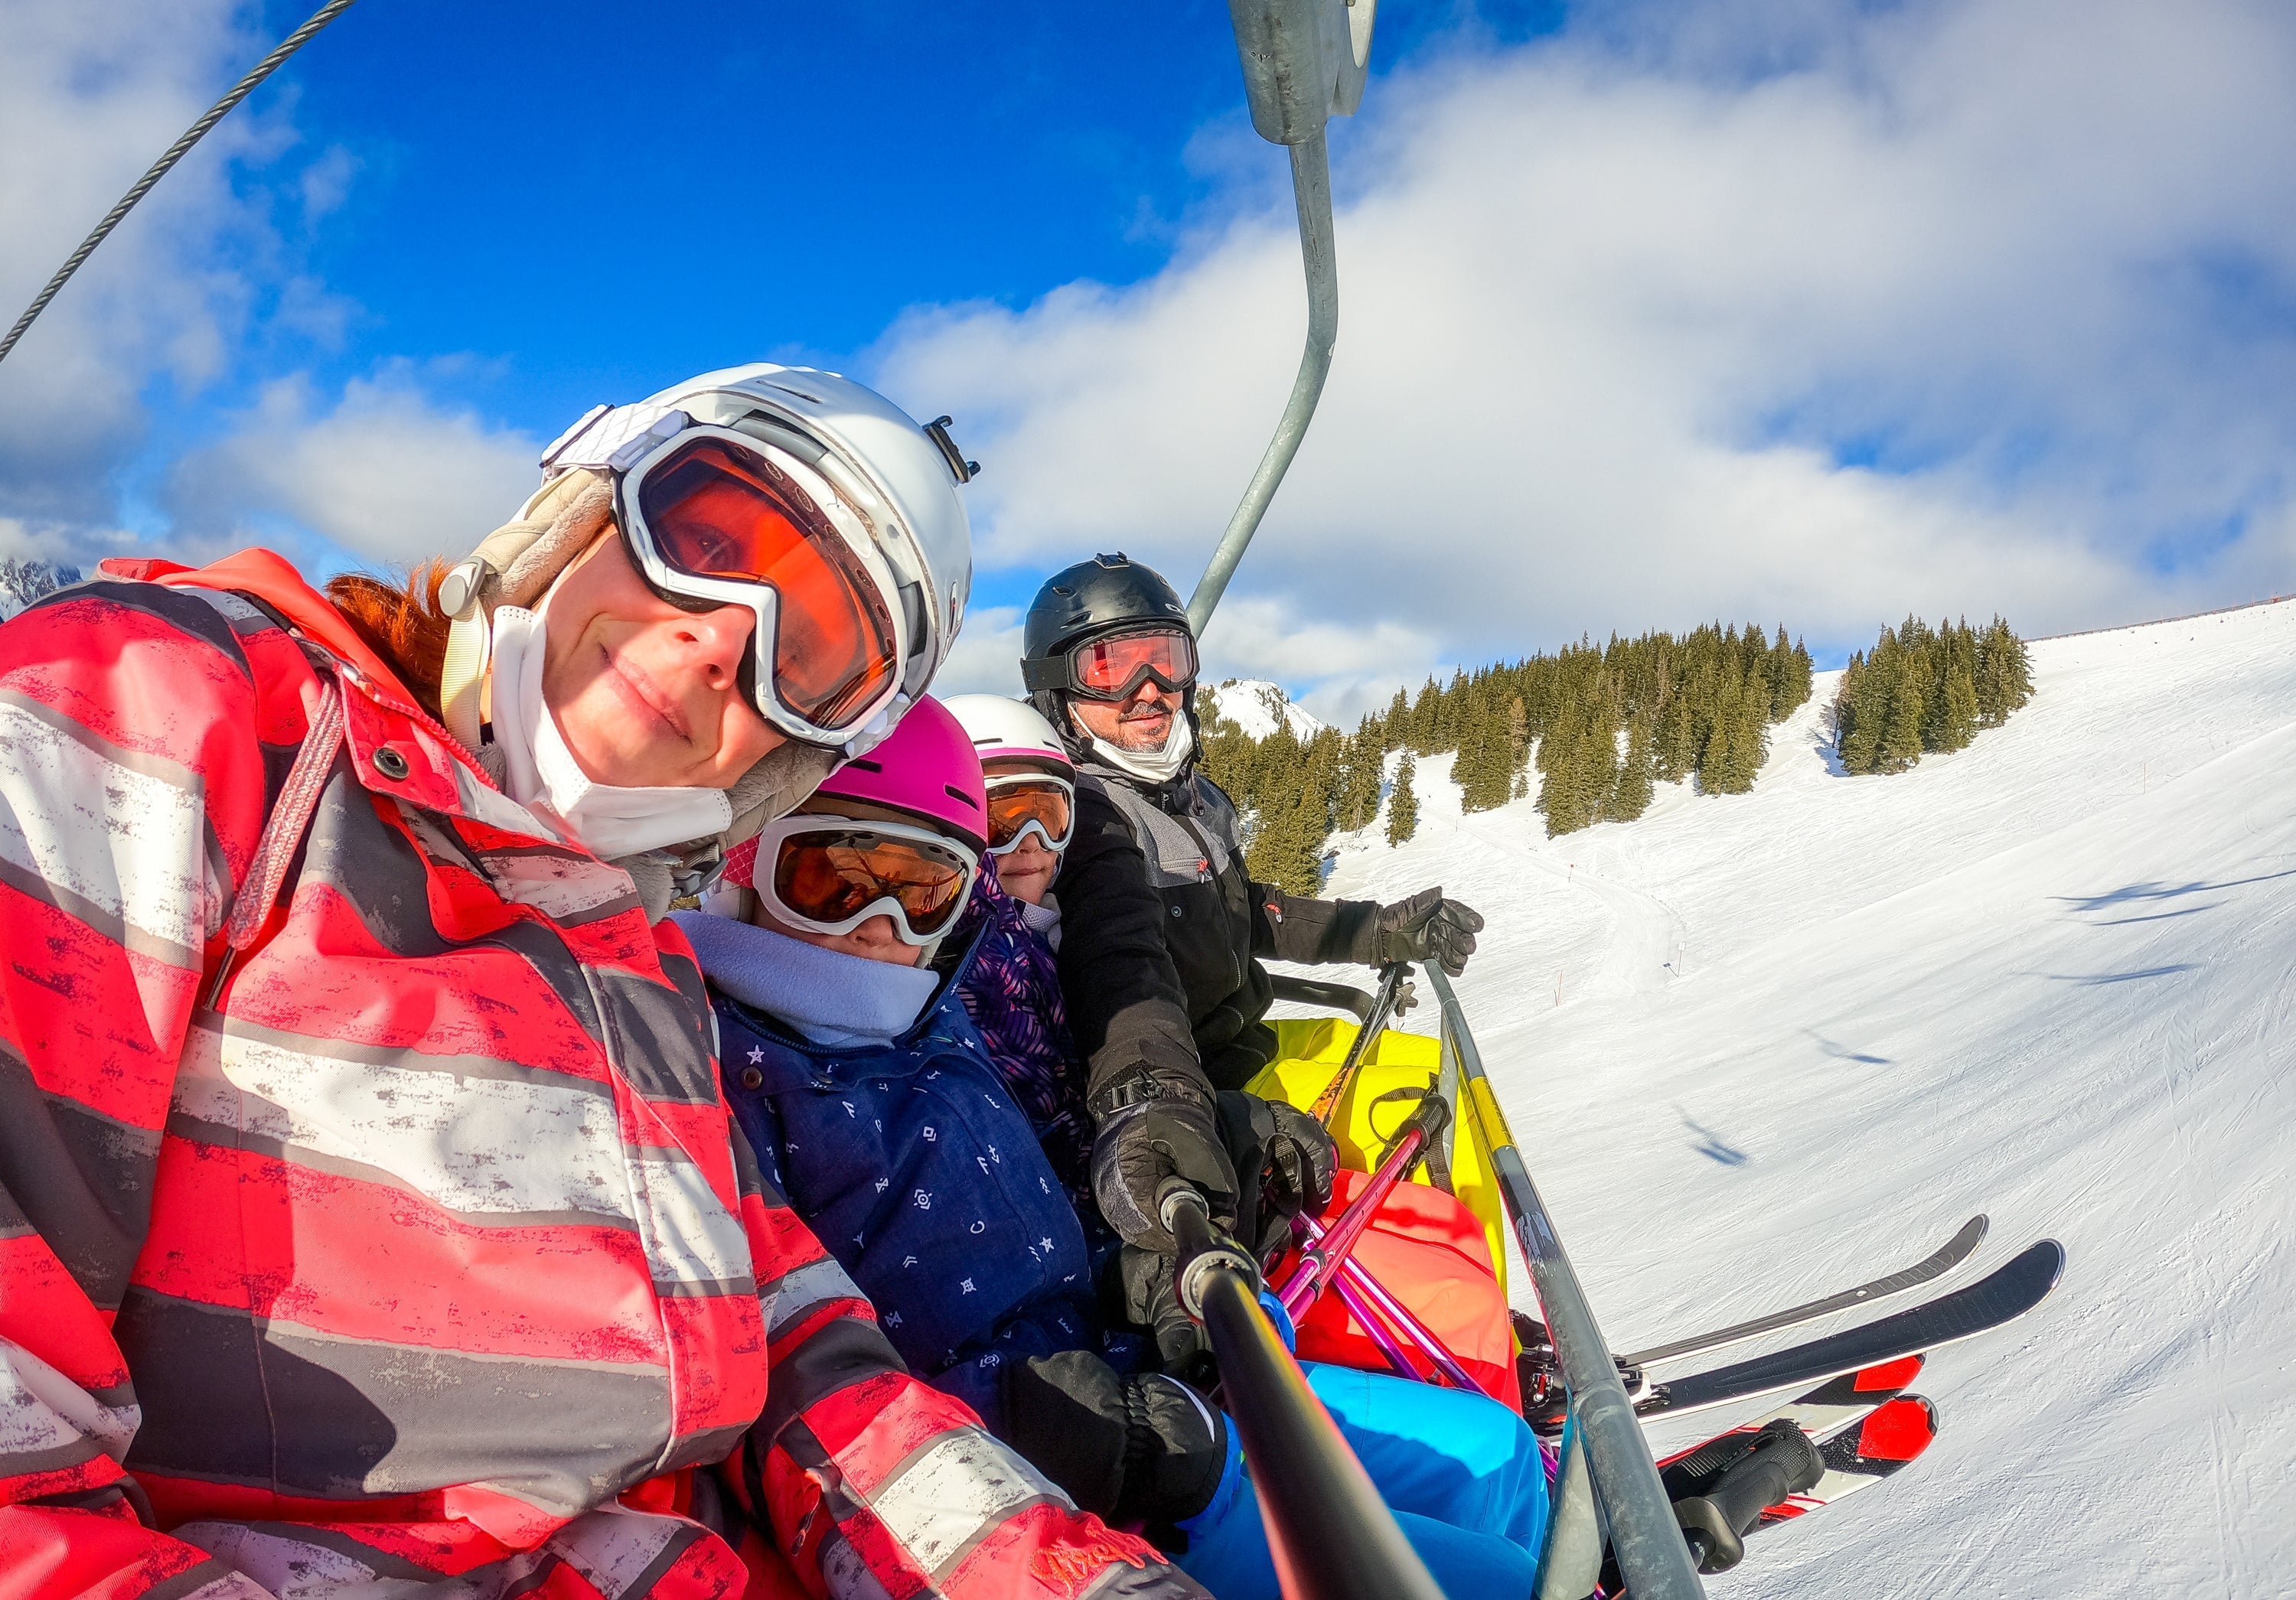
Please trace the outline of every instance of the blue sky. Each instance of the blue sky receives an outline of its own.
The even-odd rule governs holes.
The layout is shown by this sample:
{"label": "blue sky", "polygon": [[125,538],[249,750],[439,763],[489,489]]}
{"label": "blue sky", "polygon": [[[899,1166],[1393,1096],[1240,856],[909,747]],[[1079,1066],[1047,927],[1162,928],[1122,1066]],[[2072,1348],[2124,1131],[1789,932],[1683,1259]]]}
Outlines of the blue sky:
{"label": "blue sky", "polygon": [[[2296,589],[2296,18],[2252,0],[1669,0],[1417,5],[1386,0],[1365,113],[1335,129],[1343,331],[1326,409],[1207,647],[1215,668],[1275,677],[1341,715],[1426,672],[1608,632],[1732,616],[1785,623],[1834,655],[1904,611],[2005,611],[2037,633]],[[742,358],[810,360],[864,375],[923,415],[947,409],[988,470],[974,494],[982,603],[959,669],[986,687],[1010,653],[1013,611],[1050,567],[1119,544],[1192,580],[1263,443],[1295,364],[1302,312],[1281,153],[1250,134],[1224,4],[655,7],[362,0],[173,174],[0,370],[0,552],[77,558],[135,542],[194,558],[261,538],[312,562],[402,561],[481,535],[531,482],[534,447],[585,408]],[[216,0],[11,0],[0,9],[0,300],[20,303],[146,160],[306,8]]]}

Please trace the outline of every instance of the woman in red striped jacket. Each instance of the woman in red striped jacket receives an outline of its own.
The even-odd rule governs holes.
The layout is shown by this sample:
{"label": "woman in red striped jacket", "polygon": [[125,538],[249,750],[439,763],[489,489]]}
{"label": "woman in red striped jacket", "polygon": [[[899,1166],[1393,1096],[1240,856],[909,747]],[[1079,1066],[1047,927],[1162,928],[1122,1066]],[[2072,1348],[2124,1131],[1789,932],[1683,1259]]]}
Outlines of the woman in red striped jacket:
{"label": "woman in red striped jacket", "polygon": [[1197,1593],[1140,1541],[1104,1528],[901,1366],[855,1286],[761,1179],[719,1095],[701,975],[665,909],[742,840],[889,729],[946,655],[971,578],[960,455],[866,389],[824,373],[753,365],[585,417],[545,458],[545,488],[470,560],[396,589],[355,576],[315,591],[277,556],[254,550],[204,569],[123,562],[0,625],[0,1597],[641,1600],[781,1594],[1161,1596]]}

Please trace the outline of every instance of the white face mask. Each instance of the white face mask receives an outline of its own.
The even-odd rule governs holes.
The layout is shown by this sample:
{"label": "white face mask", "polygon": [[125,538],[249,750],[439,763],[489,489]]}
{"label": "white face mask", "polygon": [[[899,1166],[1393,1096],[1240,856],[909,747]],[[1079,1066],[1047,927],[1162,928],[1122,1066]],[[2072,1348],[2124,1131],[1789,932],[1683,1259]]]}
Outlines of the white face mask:
{"label": "white face mask", "polygon": [[535,611],[503,605],[493,615],[490,679],[492,735],[506,759],[505,787],[514,799],[558,833],[606,860],[615,859],[718,834],[732,823],[732,802],[725,791],[706,787],[620,788],[595,784],[584,774],[566,744],[543,695],[547,597]]}
{"label": "white face mask", "polygon": [[1185,711],[1176,712],[1164,745],[1159,751],[1128,751],[1086,731],[1093,748],[1101,759],[1119,769],[1152,783],[1165,783],[1179,773],[1193,751],[1193,726]]}

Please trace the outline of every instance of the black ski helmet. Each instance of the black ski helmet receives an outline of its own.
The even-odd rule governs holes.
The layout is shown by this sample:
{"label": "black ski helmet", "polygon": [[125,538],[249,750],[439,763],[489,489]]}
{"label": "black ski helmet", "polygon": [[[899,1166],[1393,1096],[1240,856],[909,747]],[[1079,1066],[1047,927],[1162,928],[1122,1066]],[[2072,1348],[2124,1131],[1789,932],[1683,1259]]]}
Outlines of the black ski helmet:
{"label": "black ski helmet", "polygon": [[1024,628],[1023,682],[1029,690],[1055,689],[1066,684],[1066,670],[1058,659],[1088,640],[1128,627],[1163,623],[1190,632],[1185,603],[1170,584],[1157,572],[1119,554],[1098,555],[1054,574],[1038,591],[1027,615]]}
{"label": "black ski helmet", "polygon": [[[1021,671],[1029,702],[1080,755],[1089,742],[1073,722],[1067,709],[1065,654],[1086,641],[1120,628],[1154,623],[1171,625],[1193,635],[1183,598],[1160,574],[1120,553],[1097,555],[1053,575],[1037,592],[1025,619]],[[1193,686],[1183,695],[1184,714],[1193,719]]]}

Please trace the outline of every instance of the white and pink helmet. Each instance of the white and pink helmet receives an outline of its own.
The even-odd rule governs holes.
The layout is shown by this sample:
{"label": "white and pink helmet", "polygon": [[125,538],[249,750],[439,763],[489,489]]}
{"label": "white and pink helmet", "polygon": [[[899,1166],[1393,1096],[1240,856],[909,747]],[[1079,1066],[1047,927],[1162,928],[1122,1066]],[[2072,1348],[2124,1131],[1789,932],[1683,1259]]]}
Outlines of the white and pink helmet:
{"label": "white and pink helmet", "polygon": [[1072,777],[1073,763],[1051,724],[1028,702],[987,693],[952,696],[943,702],[970,738],[975,753],[984,767],[992,762],[1017,760],[1041,767],[1057,776]]}

